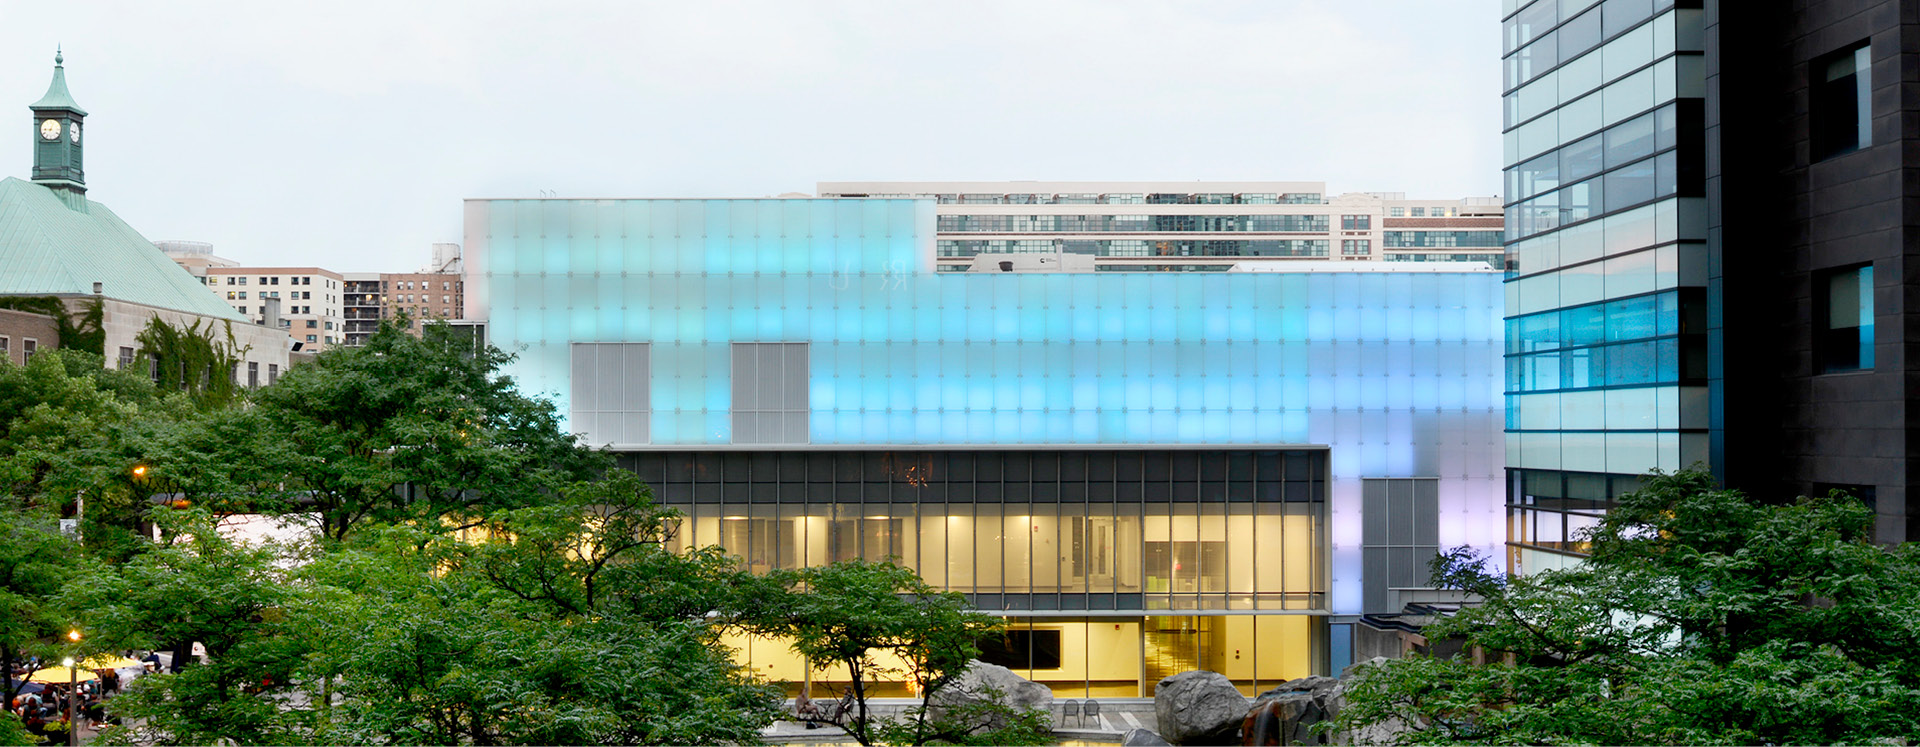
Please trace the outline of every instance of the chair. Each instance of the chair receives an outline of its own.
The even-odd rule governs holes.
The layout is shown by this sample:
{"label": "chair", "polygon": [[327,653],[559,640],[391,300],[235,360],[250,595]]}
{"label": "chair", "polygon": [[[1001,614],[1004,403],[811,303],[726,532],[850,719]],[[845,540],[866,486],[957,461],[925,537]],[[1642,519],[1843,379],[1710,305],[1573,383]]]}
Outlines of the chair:
{"label": "chair", "polygon": [[1073,718],[1076,722],[1080,722],[1081,717],[1080,702],[1075,700],[1064,700],[1062,705],[1061,717],[1057,726],[1065,727],[1069,718]]}
{"label": "chair", "polygon": [[1082,722],[1084,725],[1084,719],[1089,717],[1094,719],[1094,729],[1103,729],[1104,725],[1100,718],[1100,706],[1098,702],[1090,698],[1085,702],[1082,714]]}

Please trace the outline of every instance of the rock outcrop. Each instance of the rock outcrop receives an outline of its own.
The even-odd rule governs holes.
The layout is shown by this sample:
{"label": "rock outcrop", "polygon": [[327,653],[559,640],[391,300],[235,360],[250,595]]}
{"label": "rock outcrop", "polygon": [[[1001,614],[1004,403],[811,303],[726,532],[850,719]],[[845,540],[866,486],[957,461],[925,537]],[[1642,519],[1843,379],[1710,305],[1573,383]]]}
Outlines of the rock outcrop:
{"label": "rock outcrop", "polygon": [[1155,687],[1155,713],[1160,736],[1175,745],[1229,745],[1238,743],[1239,729],[1248,712],[1248,701],[1226,676],[1206,671],[1190,671],[1161,680]]}

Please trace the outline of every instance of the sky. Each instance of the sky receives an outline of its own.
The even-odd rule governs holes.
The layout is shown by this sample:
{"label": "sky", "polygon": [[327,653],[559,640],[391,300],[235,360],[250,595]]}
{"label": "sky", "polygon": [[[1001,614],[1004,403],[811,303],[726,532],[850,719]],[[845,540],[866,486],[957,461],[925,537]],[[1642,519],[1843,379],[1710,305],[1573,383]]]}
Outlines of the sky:
{"label": "sky", "polygon": [[424,1],[158,2],[0,0],[0,102],[16,101],[17,142],[0,146],[0,176],[29,176],[33,132],[27,106],[46,91],[56,44],[63,46],[70,92],[87,111],[86,174],[90,193],[151,239],[210,241],[216,254],[249,265],[318,266],[342,272],[409,271],[426,263],[432,242],[461,242],[463,198],[753,197],[815,192],[820,180],[1324,180],[1330,193],[1378,191],[1439,200],[1500,192],[1499,0],[941,0]]}

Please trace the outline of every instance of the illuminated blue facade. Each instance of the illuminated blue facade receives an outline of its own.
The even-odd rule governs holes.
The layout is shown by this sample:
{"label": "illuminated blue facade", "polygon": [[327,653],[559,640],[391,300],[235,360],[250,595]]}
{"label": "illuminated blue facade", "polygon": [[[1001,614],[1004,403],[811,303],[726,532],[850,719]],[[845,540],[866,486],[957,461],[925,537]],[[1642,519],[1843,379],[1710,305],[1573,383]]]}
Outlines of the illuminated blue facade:
{"label": "illuminated blue facade", "polygon": [[[506,369],[526,390],[552,397],[578,430],[618,451],[820,450],[874,448],[1325,448],[1328,467],[1324,535],[1327,599],[1316,614],[1351,615],[1361,612],[1362,579],[1362,481],[1369,478],[1438,478],[1438,542],[1495,551],[1502,540],[1501,275],[1466,264],[1430,271],[1163,273],[936,273],[930,262],[936,214],[931,200],[471,200],[466,207],[468,318],[487,319],[490,342],[520,357]],[[741,362],[739,343],[795,343],[805,391],[751,396],[785,397],[793,416],[774,439],[738,434]],[[599,395],[614,404],[575,402],[578,369],[628,393]],[[582,343],[643,343],[645,348],[582,359]]]}

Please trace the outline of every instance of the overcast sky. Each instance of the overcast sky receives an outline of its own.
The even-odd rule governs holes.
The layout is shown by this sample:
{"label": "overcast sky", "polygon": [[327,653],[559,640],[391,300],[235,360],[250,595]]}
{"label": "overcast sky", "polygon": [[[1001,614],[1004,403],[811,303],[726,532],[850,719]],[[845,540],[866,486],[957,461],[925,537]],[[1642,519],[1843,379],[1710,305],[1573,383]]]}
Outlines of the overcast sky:
{"label": "overcast sky", "polygon": [[70,89],[88,116],[86,168],[90,193],[150,238],[212,241],[217,254],[251,265],[317,265],[340,271],[404,271],[425,263],[432,242],[461,241],[461,199],[479,197],[747,197],[814,191],[816,182],[842,180],[1325,180],[1330,192],[1397,191],[1419,199],[1493,195],[1499,192],[1499,0],[1260,0],[1249,2],[1070,0],[560,2],[524,0],[260,2],[100,2],[0,0],[0,100],[18,107],[14,146],[0,139],[0,175],[30,175],[30,104],[45,93],[56,43],[64,45]]}

